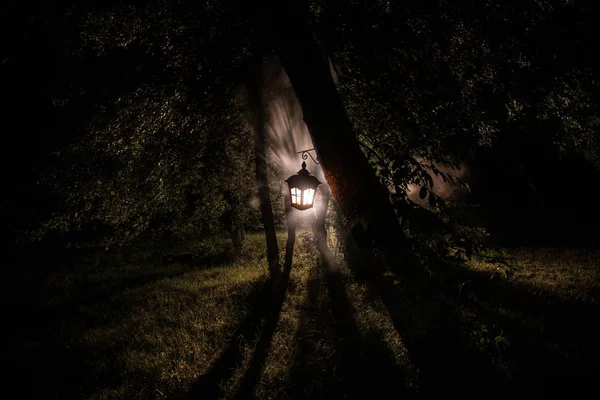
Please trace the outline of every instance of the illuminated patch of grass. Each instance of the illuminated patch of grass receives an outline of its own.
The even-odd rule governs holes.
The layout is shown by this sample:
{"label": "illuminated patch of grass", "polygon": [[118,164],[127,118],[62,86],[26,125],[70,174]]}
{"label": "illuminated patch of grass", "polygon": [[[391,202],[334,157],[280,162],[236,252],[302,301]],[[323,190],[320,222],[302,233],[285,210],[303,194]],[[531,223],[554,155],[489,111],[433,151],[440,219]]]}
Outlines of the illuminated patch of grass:
{"label": "illuminated patch of grass", "polygon": [[55,391],[60,397],[121,398],[158,398],[182,395],[195,380],[206,371],[231,337],[236,325],[249,311],[248,297],[260,289],[267,277],[267,271],[261,256],[252,244],[260,239],[251,236],[248,249],[238,261],[221,265],[204,265],[193,260],[187,263],[166,263],[162,265],[105,265],[101,269],[95,264],[58,271],[47,279],[39,306],[49,318],[37,322],[46,325],[38,332],[33,332],[26,345],[35,372],[49,381],[30,389],[45,398]]}
{"label": "illuminated patch of grass", "polygon": [[[25,334],[17,368],[24,398],[75,398],[108,399],[185,398],[198,382],[210,375],[218,397],[230,399],[247,392],[260,399],[301,398],[342,398],[351,393],[360,397],[361,386],[368,387],[370,393],[382,384],[392,383],[415,391],[421,386],[421,365],[412,364],[411,355],[428,350],[414,347],[421,332],[415,332],[411,342],[402,336],[391,315],[389,300],[402,285],[389,284],[387,298],[368,282],[356,281],[340,253],[335,254],[341,273],[329,275],[321,264],[309,231],[298,231],[293,267],[281,298],[274,294],[278,286],[268,279],[264,234],[248,234],[241,256],[234,261],[212,254],[187,257],[184,247],[172,256],[156,259],[142,255],[129,257],[127,262],[115,255],[91,255],[79,264],[60,269],[46,278],[40,292],[26,298],[38,310]],[[566,358],[584,369],[587,351],[598,350],[575,317],[590,317],[590,307],[598,305],[599,253],[571,250],[523,249],[510,252],[508,265],[487,259],[475,260],[449,274],[438,294],[457,316],[459,334],[492,359],[495,366],[510,378],[528,377],[532,369],[542,375]],[[407,312],[419,319],[420,304],[417,298]],[[286,233],[278,234],[282,254],[285,248]],[[407,333],[417,327],[403,326]],[[533,349],[538,361],[527,352]],[[570,329],[561,329],[567,320]],[[425,322],[417,328],[426,330]]]}
{"label": "illuminated patch of grass", "polygon": [[592,304],[600,304],[600,251],[587,249],[522,248],[506,250],[507,258],[506,263],[493,262],[485,259],[474,259],[469,264],[469,269],[489,273],[491,279],[502,279],[511,282],[515,285],[526,284],[531,291],[538,294],[549,294],[567,301],[579,301]]}
{"label": "illuminated patch of grass", "polygon": [[471,338],[482,350],[490,355],[498,368],[514,380],[527,380],[535,386],[535,379],[543,380],[545,375],[553,374],[561,377],[561,382],[574,382],[586,376],[600,351],[596,339],[598,331],[593,317],[600,311],[600,252],[591,250],[538,248],[534,249],[505,249],[506,260],[475,259],[468,262],[466,272],[459,273],[455,286],[458,290],[451,294],[457,310]]}

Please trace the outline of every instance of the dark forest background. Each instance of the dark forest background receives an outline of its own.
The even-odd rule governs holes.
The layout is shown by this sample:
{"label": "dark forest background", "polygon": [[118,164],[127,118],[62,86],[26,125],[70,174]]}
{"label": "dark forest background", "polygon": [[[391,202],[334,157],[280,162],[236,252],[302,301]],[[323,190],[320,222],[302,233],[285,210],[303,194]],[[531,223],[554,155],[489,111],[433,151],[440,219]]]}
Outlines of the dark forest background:
{"label": "dark forest background", "polygon": [[[595,139],[576,137],[580,132],[573,133],[559,114],[541,118],[539,113],[557,110],[543,110],[545,97],[554,90],[558,97],[571,89],[574,94],[563,101],[579,103],[576,111],[591,131],[584,135],[595,136],[596,118],[591,114],[597,107],[598,63],[593,42],[597,32],[590,6],[585,1],[572,3],[530,2],[496,5],[492,2],[424,3],[406,3],[398,8],[410,18],[422,12],[424,28],[435,37],[446,34],[459,17],[479,28],[481,37],[472,39],[475,46],[484,38],[489,46],[498,46],[490,62],[507,76],[499,78],[504,86],[484,82],[474,95],[494,113],[500,132],[490,139],[490,146],[471,147],[466,139],[452,150],[469,167],[471,192],[468,202],[478,205],[475,220],[490,230],[501,244],[591,245],[597,243],[598,237],[595,233],[599,213],[593,198],[599,175],[595,160]],[[63,3],[10,2],[4,6],[2,75],[5,101],[5,118],[3,226],[14,244],[18,234],[44,220],[60,207],[61,199],[39,180],[56,160],[51,157],[81,136],[101,108],[109,115],[115,98],[146,80],[170,80],[169,71],[162,68],[164,55],[149,53],[143,41],[126,48],[110,48],[100,57],[94,56],[81,33],[81,21],[90,10],[109,10],[121,2],[85,6]],[[363,13],[360,5],[347,5],[344,16],[322,15],[319,27],[330,49],[342,49],[356,37],[361,41],[354,57],[369,57],[365,53],[379,45],[380,36],[397,45],[385,32],[362,32],[369,20],[379,17],[376,12]],[[490,104],[505,102],[511,94],[531,101],[517,121],[510,121],[506,106]],[[421,89],[436,95],[436,65],[429,70],[419,71],[414,75],[432,75],[418,84],[432,84]],[[408,49],[419,49],[431,37],[415,35],[399,38],[400,42],[413,40]],[[426,64],[427,58],[417,53],[413,66],[401,65],[403,71]],[[513,57],[527,59],[526,67],[507,66],[511,52]],[[448,111],[447,120],[465,118]],[[365,70],[364,74],[377,73],[375,64],[372,71]],[[214,10],[209,2],[204,10]],[[337,3],[328,9],[344,6]],[[340,26],[347,27],[343,35]]]}

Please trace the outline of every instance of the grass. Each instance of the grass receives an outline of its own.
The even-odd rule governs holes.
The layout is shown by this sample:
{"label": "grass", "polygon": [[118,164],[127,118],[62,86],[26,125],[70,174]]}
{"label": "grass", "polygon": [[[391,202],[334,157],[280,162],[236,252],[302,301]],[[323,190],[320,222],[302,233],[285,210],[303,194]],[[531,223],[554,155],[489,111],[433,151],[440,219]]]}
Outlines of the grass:
{"label": "grass", "polygon": [[600,285],[599,262],[600,252],[587,249],[526,248],[517,248],[510,251],[510,259],[506,260],[508,264],[500,264],[479,259],[474,260],[469,264],[472,270],[489,273],[491,277],[499,278],[509,281],[514,285],[527,285],[532,293],[551,295],[562,301],[581,302],[593,304],[597,304],[600,299],[599,291]]}
{"label": "grass", "polygon": [[469,270],[457,274],[458,287],[462,284],[462,293],[457,294],[456,308],[462,316],[463,321],[470,321],[474,329],[471,336],[480,341],[479,347],[491,356],[495,365],[514,381],[527,382],[529,386],[544,385],[562,390],[572,385],[571,392],[589,384],[597,372],[596,364],[600,346],[596,343],[599,332],[595,321],[600,310],[600,251],[587,249],[521,248],[508,251],[510,258],[506,264],[476,259],[469,263]]}
{"label": "grass", "polygon": [[[600,298],[600,251],[559,249],[507,249],[508,264],[486,259],[473,259],[467,267],[449,271],[441,282],[417,288],[391,277],[374,282],[358,281],[336,253],[340,273],[328,273],[323,269],[309,232],[298,232],[292,270],[273,281],[268,278],[262,234],[249,235],[241,256],[235,261],[219,255],[219,248],[212,254],[200,254],[198,249],[188,245],[169,257],[154,260],[146,254],[123,256],[100,253],[87,255],[76,264],[63,265],[34,286],[30,276],[12,305],[22,310],[20,319],[15,319],[15,344],[9,362],[20,398],[151,399],[204,398],[346,398],[383,397],[392,390],[396,394],[468,392],[468,387],[493,391],[492,386],[543,393],[543,387],[582,385],[595,374],[595,357],[599,355],[593,319],[597,317]],[[279,235],[280,249],[284,249],[285,235]]]}

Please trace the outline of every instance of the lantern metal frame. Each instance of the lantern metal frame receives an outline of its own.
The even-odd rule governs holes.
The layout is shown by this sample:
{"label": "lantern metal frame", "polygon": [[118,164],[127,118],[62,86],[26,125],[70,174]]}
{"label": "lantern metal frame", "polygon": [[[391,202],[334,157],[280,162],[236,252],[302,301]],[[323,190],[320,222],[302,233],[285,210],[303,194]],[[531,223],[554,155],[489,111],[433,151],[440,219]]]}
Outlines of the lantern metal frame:
{"label": "lantern metal frame", "polygon": [[[317,188],[321,183],[317,178],[310,174],[306,167],[306,162],[303,161],[301,170],[299,170],[297,174],[291,176],[284,182],[288,183],[288,190],[291,206],[296,209],[301,210],[309,209],[313,207]],[[314,159],[310,152],[315,150],[313,149],[300,151],[298,154],[302,154],[302,159],[305,160],[310,156],[310,157],[316,165],[320,163]]]}

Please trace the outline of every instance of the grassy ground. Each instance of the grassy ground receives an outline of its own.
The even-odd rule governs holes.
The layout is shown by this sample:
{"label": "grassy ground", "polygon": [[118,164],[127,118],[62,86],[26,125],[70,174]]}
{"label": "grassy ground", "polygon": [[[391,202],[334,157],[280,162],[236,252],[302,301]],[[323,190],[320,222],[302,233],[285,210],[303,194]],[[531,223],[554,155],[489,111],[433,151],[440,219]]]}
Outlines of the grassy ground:
{"label": "grassy ground", "polygon": [[[325,273],[308,232],[298,232],[293,268],[272,280],[267,275],[262,234],[249,235],[240,258],[233,262],[217,249],[207,253],[194,248],[180,249],[174,257],[155,260],[143,255],[125,258],[99,253],[82,258],[79,263],[62,266],[13,300],[26,317],[15,320],[16,344],[9,364],[15,375],[11,380],[23,398],[155,399],[166,398],[362,398],[397,397],[401,394],[430,393],[494,394],[516,390],[538,394],[564,389],[572,393],[595,379],[595,358],[599,355],[595,324],[600,306],[600,251],[523,248],[507,252],[508,260],[477,259],[434,280],[424,289],[391,275],[374,282],[356,281],[337,253],[340,273]],[[280,235],[280,249],[284,248],[285,236]]]}

